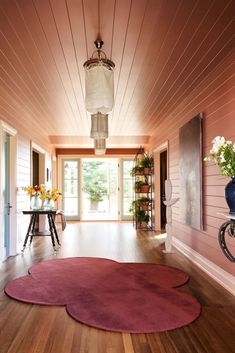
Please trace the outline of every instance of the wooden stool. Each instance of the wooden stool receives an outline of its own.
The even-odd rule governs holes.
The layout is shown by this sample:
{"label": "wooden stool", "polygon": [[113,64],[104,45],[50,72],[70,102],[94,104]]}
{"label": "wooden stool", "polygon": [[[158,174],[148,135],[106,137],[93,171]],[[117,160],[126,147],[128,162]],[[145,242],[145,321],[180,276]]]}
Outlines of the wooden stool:
{"label": "wooden stool", "polygon": [[66,227],[66,221],[64,213],[64,211],[60,209],[59,208],[56,212],[56,215],[55,213],[54,217],[58,215],[59,217],[60,215],[62,227],[62,230],[63,232]]}

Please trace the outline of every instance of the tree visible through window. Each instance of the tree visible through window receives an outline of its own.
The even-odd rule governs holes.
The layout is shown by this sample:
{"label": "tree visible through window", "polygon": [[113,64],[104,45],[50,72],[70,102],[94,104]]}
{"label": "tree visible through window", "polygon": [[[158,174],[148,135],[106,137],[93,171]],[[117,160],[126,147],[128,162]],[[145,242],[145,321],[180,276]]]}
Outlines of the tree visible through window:
{"label": "tree visible through window", "polygon": [[104,196],[107,195],[107,171],[104,167],[104,163],[101,161],[83,161],[83,189],[87,196],[90,202],[90,210],[94,210],[97,211],[99,206],[100,202],[104,201]]}
{"label": "tree visible through window", "polygon": [[82,187],[83,191],[82,202],[82,219],[85,220],[118,220],[118,159],[105,158],[93,159],[82,159],[82,172],[83,180]]}

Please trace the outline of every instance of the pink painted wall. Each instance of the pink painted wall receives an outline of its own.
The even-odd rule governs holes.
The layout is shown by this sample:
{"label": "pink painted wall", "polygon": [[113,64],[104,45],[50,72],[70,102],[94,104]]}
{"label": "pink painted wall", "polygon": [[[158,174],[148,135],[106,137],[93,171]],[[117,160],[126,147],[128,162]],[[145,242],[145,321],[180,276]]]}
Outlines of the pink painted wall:
{"label": "pink painted wall", "polygon": [[[203,157],[207,155],[211,147],[211,140],[218,135],[222,136],[235,142],[235,50],[219,64],[214,71],[209,74],[177,107],[170,115],[164,117],[159,126],[157,135],[152,138],[150,142],[150,149],[153,150],[167,140],[169,141],[169,148],[168,152],[169,160],[169,176],[172,182],[173,188],[173,197],[180,197],[179,168],[179,128],[201,111],[203,114]],[[221,176],[216,166],[203,166],[203,231],[197,231],[185,225],[180,222],[180,201],[173,209],[173,214],[174,236],[200,254],[216,264],[229,273],[235,275],[235,264],[230,262],[223,254],[219,246],[218,239],[218,229],[225,220],[218,212],[227,212],[228,210],[224,197],[224,187],[230,179]],[[235,239],[231,239],[231,245],[235,255]]]}

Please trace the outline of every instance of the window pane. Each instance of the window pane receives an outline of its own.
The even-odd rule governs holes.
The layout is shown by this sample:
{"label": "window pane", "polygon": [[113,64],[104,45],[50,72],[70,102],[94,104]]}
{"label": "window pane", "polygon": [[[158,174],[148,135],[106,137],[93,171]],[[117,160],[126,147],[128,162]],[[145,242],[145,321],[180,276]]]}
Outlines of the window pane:
{"label": "window pane", "polygon": [[66,161],[64,164],[64,179],[77,179],[78,177],[78,170],[77,161]]}
{"label": "window pane", "polygon": [[76,216],[78,213],[78,199],[76,198],[66,198],[64,201],[64,206],[66,215],[71,216]]}
{"label": "window pane", "polygon": [[78,195],[78,184],[77,180],[64,180],[64,196],[67,197],[77,197]]}
{"label": "window pane", "polygon": [[72,219],[79,219],[79,164],[79,160],[75,159],[73,160],[63,160],[63,207],[66,216],[72,217]]}
{"label": "window pane", "polygon": [[122,204],[123,216],[130,216],[132,215],[129,209],[131,205],[131,203],[133,199],[133,179],[130,174],[131,170],[133,167],[133,160],[124,160],[123,163],[123,182],[122,180],[123,188],[123,197]]}
{"label": "window pane", "polygon": [[83,214],[82,219],[90,219],[94,220],[99,219],[118,219],[118,173],[117,169],[118,167],[118,163],[117,159],[106,159],[101,158],[97,159],[83,159],[82,164],[83,186]]}

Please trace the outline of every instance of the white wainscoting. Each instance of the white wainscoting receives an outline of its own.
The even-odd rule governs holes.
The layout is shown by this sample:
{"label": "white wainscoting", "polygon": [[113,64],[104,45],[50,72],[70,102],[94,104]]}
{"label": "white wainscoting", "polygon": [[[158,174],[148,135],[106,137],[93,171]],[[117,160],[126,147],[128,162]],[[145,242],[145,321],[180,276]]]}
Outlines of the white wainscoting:
{"label": "white wainscoting", "polygon": [[178,238],[173,237],[173,245],[183,254],[187,257],[195,264],[208,274],[210,276],[227,290],[234,295],[235,295],[235,277],[222,269],[218,266],[201,255],[177,239]]}

